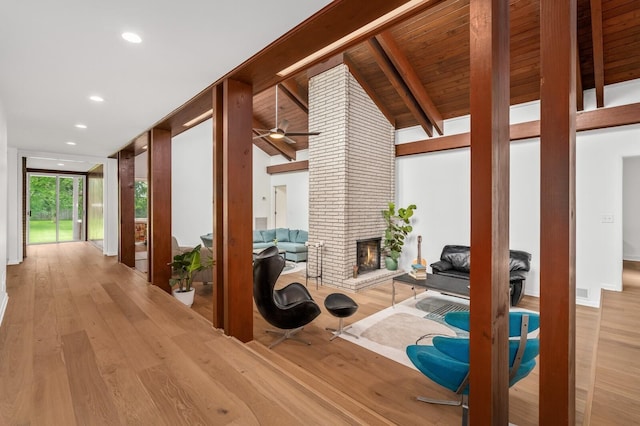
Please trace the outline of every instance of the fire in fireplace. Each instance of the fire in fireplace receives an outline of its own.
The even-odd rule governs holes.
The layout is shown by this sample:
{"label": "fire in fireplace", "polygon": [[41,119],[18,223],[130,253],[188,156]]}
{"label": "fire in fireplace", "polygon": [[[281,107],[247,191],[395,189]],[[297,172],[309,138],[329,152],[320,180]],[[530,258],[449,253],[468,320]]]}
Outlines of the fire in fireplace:
{"label": "fire in fireplace", "polygon": [[360,274],[379,269],[380,265],[381,238],[372,238],[370,239],[356,240],[358,274]]}

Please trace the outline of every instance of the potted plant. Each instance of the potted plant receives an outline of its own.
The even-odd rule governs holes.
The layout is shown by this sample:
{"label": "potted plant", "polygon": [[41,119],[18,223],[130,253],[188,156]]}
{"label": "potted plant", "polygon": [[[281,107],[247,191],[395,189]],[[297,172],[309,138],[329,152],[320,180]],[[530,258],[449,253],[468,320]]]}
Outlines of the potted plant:
{"label": "potted plant", "polygon": [[396,270],[398,266],[398,259],[402,251],[406,236],[411,232],[413,228],[410,224],[410,219],[413,215],[415,209],[417,209],[416,205],[412,204],[405,208],[399,208],[396,212],[395,203],[389,202],[387,210],[382,210],[382,215],[386,223],[385,235],[383,242],[383,250],[386,255],[385,262],[387,270]]}
{"label": "potted plant", "polygon": [[181,253],[174,256],[173,261],[169,264],[172,269],[172,277],[170,280],[170,285],[175,288],[172,291],[173,296],[189,307],[193,304],[195,291],[192,286],[193,276],[194,273],[213,265],[214,261],[210,258],[204,265],[201,261],[201,255],[200,253],[201,245],[198,245],[192,249]]}

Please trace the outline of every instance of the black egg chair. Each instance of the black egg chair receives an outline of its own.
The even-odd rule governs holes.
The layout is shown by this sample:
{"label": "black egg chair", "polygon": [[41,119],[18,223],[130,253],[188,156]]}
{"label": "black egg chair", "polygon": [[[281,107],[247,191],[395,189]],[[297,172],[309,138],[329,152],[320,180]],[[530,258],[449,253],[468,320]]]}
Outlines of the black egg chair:
{"label": "black egg chair", "polygon": [[273,289],[285,265],[285,259],[279,254],[277,246],[271,246],[262,251],[254,260],[253,273],[253,297],[259,312],[269,324],[282,330],[266,330],[270,333],[280,334],[282,336],[272,343],[269,348],[273,347],[287,339],[294,339],[310,345],[310,343],[300,339],[295,334],[319,315],[321,311],[318,305],[312,298],[307,289],[301,284],[296,282],[289,284],[281,289]]}

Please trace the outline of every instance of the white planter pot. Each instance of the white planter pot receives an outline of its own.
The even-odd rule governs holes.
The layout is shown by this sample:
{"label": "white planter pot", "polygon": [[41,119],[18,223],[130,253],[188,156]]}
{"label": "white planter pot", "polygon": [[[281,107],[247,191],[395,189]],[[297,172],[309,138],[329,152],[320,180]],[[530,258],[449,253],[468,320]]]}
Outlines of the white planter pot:
{"label": "white planter pot", "polygon": [[191,291],[185,292],[187,291],[181,292],[177,290],[172,290],[172,295],[181,302],[189,307],[191,307],[194,301],[195,289],[191,287]]}

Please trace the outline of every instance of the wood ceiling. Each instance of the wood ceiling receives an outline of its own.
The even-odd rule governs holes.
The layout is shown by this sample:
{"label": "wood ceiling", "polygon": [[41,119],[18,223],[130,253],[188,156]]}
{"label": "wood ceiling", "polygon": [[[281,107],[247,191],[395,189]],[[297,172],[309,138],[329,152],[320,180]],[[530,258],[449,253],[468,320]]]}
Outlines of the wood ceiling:
{"label": "wood ceiling", "polygon": [[[445,0],[409,19],[343,52],[342,59],[388,120],[398,129],[421,125],[428,134],[437,134],[442,120],[469,114],[469,0]],[[604,85],[640,78],[640,0],[578,0],[577,39],[579,57],[577,75],[578,108],[582,109],[582,95],[584,90],[596,88],[598,107],[607,106],[602,94]],[[539,63],[540,57],[539,0],[510,0],[511,105],[539,99],[540,83]],[[289,120],[289,130],[308,132],[307,70],[282,82],[278,87],[278,117]],[[267,128],[275,127],[275,89],[272,87],[254,95],[254,127]],[[255,144],[271,156],[281,154],[290,159],[295,159],[295,151],[308,148],[308,137],[292,137],[296,144],[276,143],[267,138],[254,140]]]}

